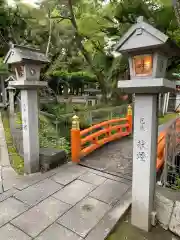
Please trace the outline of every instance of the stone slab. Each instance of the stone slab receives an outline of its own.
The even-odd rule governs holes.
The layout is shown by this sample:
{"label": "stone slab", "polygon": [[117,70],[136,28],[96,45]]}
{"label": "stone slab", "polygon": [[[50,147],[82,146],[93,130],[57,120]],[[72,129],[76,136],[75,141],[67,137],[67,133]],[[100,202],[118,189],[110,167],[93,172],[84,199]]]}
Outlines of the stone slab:
{"label": "stone slab", "polygon": [[52,179],[58,183],[63,184],[61,185],[66,185],[68,184],[79,177],[80,175],[84,174],[87,170],[88,169],[80,166],[79,166],[71,164],[67,164],[65,165],[60,168],[61,170],[60,172],[52,177]]}
{"label": "stone slab", "polygon": [[118,182],[108,179],[105,182],[98,187],[92,192],[91,191],[90,196],[104,202],[109,204],[112,206],[116,204],[127,191],[129,186],[123,183]]}
{"label": "stone slab", "polygon": [[172,213],[174,204],[174,201],[171,200],[167,198],[160,194],[161,193],[156,192],[155,199],[155,207],[157,214],[157,218],[163,228],[166,230],[168,229]]}
{"label": "stone slab", "polygon": [[6,142],[4,129],[1,116],[0,114],[0,150],[1,148],[0,155],[0,165],[3,166],[10,166],[9,155],[8,156],[8,151]]}
{"label": "stone slab", "polygon": [[174,233],[179,236],[180,236],[180,202],[178,201],[176,201],[175,204],[172,214],[169,226],[169,229]]}
{"label": "stone slab", "polygon": [[84,199],[81,201],[60,218],[58,219],[58,223],[66,227],[80,236],[84,238],[89,232],[101,219],[110,208],[110,206],[109,205],[92,198],[88,197],[89,198]]}
{"label": "stone slab", "polygon": [[34,205],[38,203],[46,198],[56,192],[62,188],[62,185],[59,184],[49,179],[47,179],[45,180],[40,182],[25,189],[19,192],[14,194],[15,198],[16,198],[29,205]]}
{"label": "stone slab", "polygon": [[64,213],[69,210],[71,206],[56,199],[52,197],[49,197],[49,198],[45,200],[29,210],[12,221],[12,224],[17,227],[30,236],[35,237],[41,232],[54,222],[58,218]]}
{"label": "stone slab", "polygon": [[74,205],[82,199],[95,188],[97,187],[89,183],[84,182],[79,180],[75,180],[64,188],[59,191],[52,196],[60,200],[69,204]]}
{"label": "stone slab", "polygon": [[51,171],[44,173],[37,173],[29,175],[23,176],[12,176],[8,178],[6,178],[3,182],[4,190],[6,191],[12,188],[13,187],[17,188],[18,190],[22,190],[26,188],[43,180],[54,175],[55,173]]}
{"label": "stone slab", "polygon": [[18,190],[14,188],[11,188],[11,189],[0,194],[0,202],[1,202],[12,196],[17,192],[18,192]]}
{"label": "stone slab", "polygon": [[0,182],[0,196],[1,194],[2,192],[3,194],[3,183],[1,179]]}
{"label": "stone slab", "polygon": [[0,228],[0,238],[3,240],[31,240],[31,238],[24,233],[23,232],[12,225],[10,224],[6,224],[6,225]]}
{"label": "stone slab", "polygon": [[179,240],[180,238],[176,236],[172,235],[172,239],[170,240]]}
{"label": "stone slab", "polygon": [[2,167],[0,165],[0,193],[4,192],[3,191],[3,187],[2,174]]}
{"label": "stone slab", "polygon": [[11,166],[9,167],[2,167],[2,175],[3,187],[4,191],[6,191],[14,187],[16,182],[19,177],[18,175]]}
{"label": "stone slab", "polygon": [[38,236],[35,240],[81,240],[83,239],[71,231],[64,227],[56,223],[54,223]]}
{"label": "stone slab", "polygon": [[26,205],[19,201],[13,198],[12,198],[7,199],[7,200],[0,203],[0,226],[1,226],[8,222],[17,216],[22,213],[26,210],[27,210],[27,205]]}
{"label": "stone slab", "polygon": [[121,217],[123,217],[125,213],[129,208],[132,202],[131,191],[128,191],[122,198],[120,202],[107,213],[105,215],[95,227],[88,235],[86,238],[86,240],[104,240],[109,235],[111,231],[117,223]]}
{"label": "stone slab", "polygon": [[10,178],[17,177],[18,175],[12,167],[11,166],[9,167],[3,167],[2,170],[2,176],[3,180]]}
{"label": "stone slab", "polygon": [[113,180],[118,182],[122,182],[127,184],[130,185],[132,184],[132,181],[128,179],[126,179],[122,177],[113,175],[114,174],[111,174],[99,171],[94,169],[90,169],[89,172],[91,172],[99,176],[105,177],[105,178]]}
{"label": "stone slab", "polygon": [[100,176],[91,172],[87,172],[89,173],[86,173],[80,176],[79,179],[88,183],[92,183],[91,184],[99,186],[100,185],[107,180],[107,178]]}

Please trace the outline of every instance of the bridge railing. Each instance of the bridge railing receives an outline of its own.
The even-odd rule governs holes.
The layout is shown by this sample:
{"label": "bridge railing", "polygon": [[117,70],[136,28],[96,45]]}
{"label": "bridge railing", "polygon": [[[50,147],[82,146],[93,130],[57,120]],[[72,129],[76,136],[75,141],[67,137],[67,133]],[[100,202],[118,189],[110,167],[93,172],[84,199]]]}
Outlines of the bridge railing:
{"label": "bridge railing", "polygon": [[116,139],[122,138],[122,137],[130,135],[132,132],[132,108],[129,104],[126,117],[109,120],[92,126],[84,130],[80,130],[80,125],[78,115],[73,117],[71,133],[71,153],[72,161],[75,162],[79,162],[81,158],[87,155],[103,145]]}
{"label": "bridge railing", "polygon": [[174,120],[170,126],[160,133],[158,137],[157,150],[157,157],[156,168],[157,172],[161,169],[164,164],[164,168],[163,172],[167,171],[166,170],[166,166],[168,161],[174,161],[175,157],[177,153],[178,146],[180,145],[180,138],[178,137],[180,133],[180,118],[178,118]]}
{"label": "bridge railing", "polygon": [[164,149],[164,164],[163,173],[161,179],[162,184],[165,186],[174,188],[175,187],[180,187],[180,185],[179,181],[176,180],[180,178],[180,163],[178,155],[179,155],[180,151],[180,118],[176,118],[172,123],[166,130],[165,132]]}
{"label": "bridge railing", "polygon": [[[77,163],[80,162],[80,159],[109,142],[114,140],[119,139],[125,136],[131,135],[132,131],[132,124],[133,120],[132,113],[132,107],[128,105],[128,109],[126,117],[109,120],[92,126],[84,130],[80,130],[80,124],[78,115],[73,117],[71,133],[71,157],[72,161]],[[172,135],[172,129],[173,125],[161,132],[158,137],[157,148],[157,155],[156,170],[157,172],[161,169],[165,162],[167,157],[167,151],[170,156],[170,148],[168,147],[168,143],[172,144],[173,143],[172,139],[167,143],[168,136]],[[180,118],[175,120],[175,124],[176,128],[175,129],[176,133],[180,133]],[[180,145],[180,141],[176,138],[176,142]],[[177,143],[176,146],[177,148]]]}
{"label": "bridge railing", "polygon": [[156,168],[157,173],[162,167],[164,163],[165,152],[165,148],[166,132],[164,131],[160,133],[158,137],[157,150],[157,155]]}

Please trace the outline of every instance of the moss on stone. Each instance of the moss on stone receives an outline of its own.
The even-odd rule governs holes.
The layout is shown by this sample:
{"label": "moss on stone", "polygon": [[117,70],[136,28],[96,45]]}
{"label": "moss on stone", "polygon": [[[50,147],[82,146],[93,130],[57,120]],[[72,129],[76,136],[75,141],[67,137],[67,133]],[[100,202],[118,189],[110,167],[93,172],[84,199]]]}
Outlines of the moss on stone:
{"label": "moss on stone", "polygon": [[13,143],[13,139],[10,130],[9,120],[7,114],[4,112],[3,111],[2,118],[4,128],[6,141],[9,155],[10,159],[10,162],[12,166],[17,173],[22,175],[24,172],[24,162],[23,158],[19,155],[16,149],[16,148]]}

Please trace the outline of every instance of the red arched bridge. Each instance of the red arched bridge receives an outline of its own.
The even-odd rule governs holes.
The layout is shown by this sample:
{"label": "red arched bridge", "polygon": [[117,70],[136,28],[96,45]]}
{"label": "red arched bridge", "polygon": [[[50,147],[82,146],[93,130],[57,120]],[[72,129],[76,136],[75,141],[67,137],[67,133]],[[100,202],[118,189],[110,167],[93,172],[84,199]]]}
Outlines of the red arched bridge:
{"label": "red arched bridge", "polygon": [[[128,106],[127,114],[125,118],[119,118],[106,121],[92,126],[84,130],[80,130],[79,125],[79,119],[76,115],[73,118],[71,134],[71,157],[73,162],[78,163],[85,166],[120,177],[131,180],[132,176],[132,158],[133,146],[132,123],[132,110],[131,106]],[[159,127],[159,132],[157,146],[157,154],[156,171],[158,172],[162,167],[164,163],[165,153],[166,138],[167,128]],[[176,131],[180,131],[180,122],[178,117],[175,121],[176,121]],[[119,139],[121,141],[114,141]]]}

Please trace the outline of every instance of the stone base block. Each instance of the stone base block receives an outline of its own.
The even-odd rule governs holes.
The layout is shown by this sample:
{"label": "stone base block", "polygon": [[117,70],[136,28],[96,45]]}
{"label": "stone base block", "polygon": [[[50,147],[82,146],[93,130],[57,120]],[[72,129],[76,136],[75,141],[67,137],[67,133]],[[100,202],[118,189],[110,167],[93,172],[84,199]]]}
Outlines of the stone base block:
{"label": "stone base block", "polygon": [[56,167],[66,162],[68,158],[66,152],[64,150],[60,150],[47,148],[41,148],[40,151],[40,167],[41,171],[48,171],[48,170]]}
{"label": "stone base block", "polygon": [[179,236],[180,236],[180,202],[178,201],[175,202],[175,207],[174,207],[171,219],[169,226],[169,229],[174,233]]}
{"label": "stone base block", "polygon": [[155,206],[157,214],[157,218],[163,228],[166,230],[168,229],[173,209],[174,203],[173,201],[162,195],[158,192],[156,192],[155,201]]}

